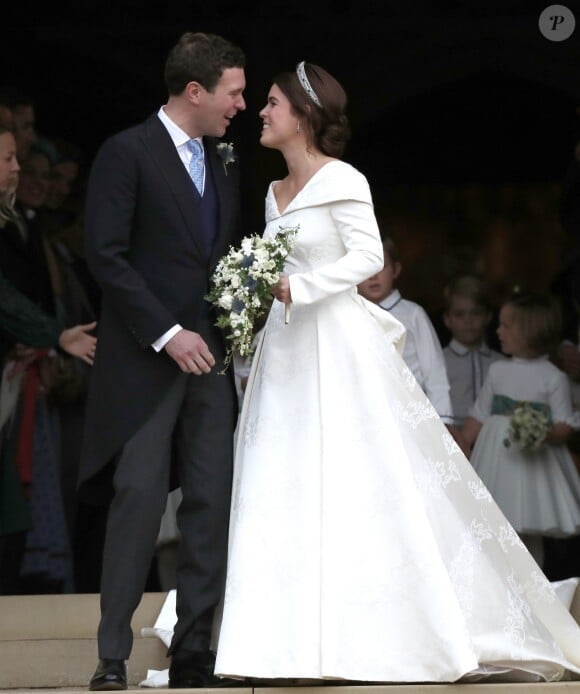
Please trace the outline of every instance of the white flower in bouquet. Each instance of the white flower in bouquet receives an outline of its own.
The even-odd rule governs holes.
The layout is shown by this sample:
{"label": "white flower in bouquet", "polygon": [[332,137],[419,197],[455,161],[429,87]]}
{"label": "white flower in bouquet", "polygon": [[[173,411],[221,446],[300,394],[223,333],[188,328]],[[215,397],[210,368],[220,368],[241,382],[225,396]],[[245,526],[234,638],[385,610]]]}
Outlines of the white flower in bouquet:
{"label": "white flower in bouquet", "polygon": [[298,228],[281,228],[275,236],[265,239],[255,235],[242,238],[240,249],[231,247],[227,255],[220,259],[210,281],[210,291],[205,298],[218,308],[218,319],[216,325],[226,331],[228,341],[227,350],[223,373],[232,360],[234,352],[238,352],[243,357],[251,354],[256,321],[269,308],[272,298],[269,288],[278,282],[279,276],[284,268],[285,260],[293,246]]}
{"label": "white flower in bouquet", "polygon": [[539,450],[543,444],[551,428],[551,423],[548,417],[542,412],[535,408],[530,403],[524,402],[516,406],[511,417],[508,432],[508,436],[503,442],[506,447],[510,446],[512,442],[519,446],[522,452],[533,452]]}
{"label": "white flower in bouquet", "polygon": [[232,306],[233,300],[233,294],[229,292],[224,292],[224,294],[219,298],[218,303],[218,307],[226,310],[230,310]]}

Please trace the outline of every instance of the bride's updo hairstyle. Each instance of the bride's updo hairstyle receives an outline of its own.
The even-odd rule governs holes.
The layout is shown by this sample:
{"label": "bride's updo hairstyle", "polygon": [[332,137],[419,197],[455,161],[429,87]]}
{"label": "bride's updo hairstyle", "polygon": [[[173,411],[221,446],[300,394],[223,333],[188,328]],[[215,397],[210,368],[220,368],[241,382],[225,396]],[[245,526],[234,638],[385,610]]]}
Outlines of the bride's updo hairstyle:
{"label": "bride's updo hairstyle", "polygon": [[338,81],[324,69],[312,64],[300,62],[295,72],[284,72],[275,77],[273,81],[289,100],[293,110],[300,120],[300,127],[305,129],[310,143],[327,156],[340,158],[344,151],[346,143],[350,136],[350,129],[345,111],[347,103],[346,93]]}

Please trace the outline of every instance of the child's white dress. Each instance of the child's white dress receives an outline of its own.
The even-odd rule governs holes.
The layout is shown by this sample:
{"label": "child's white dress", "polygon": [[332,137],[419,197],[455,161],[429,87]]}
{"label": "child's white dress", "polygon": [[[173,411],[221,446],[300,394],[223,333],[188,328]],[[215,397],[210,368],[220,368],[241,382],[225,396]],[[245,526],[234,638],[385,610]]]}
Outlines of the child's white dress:
{"label": "child's white dress", "polygon": [[510,522],[519,533],[564,536],[580,533],[580,479],[566,445],[543,445],[538,451],[523,453],[517,444],[513,443],[508,447],[503,443],[507,439],[511,413],[515,404],[524,401],[535,404],[539,408],[548,406],[552,421],[578,426],[577,415],[573,414],[569,384],[566,376],[544,356],[534,359],[514,358],[493,363],[490,367],[487,377],[470,414],[483,424],[475,445],[471,461],[475,469]]}

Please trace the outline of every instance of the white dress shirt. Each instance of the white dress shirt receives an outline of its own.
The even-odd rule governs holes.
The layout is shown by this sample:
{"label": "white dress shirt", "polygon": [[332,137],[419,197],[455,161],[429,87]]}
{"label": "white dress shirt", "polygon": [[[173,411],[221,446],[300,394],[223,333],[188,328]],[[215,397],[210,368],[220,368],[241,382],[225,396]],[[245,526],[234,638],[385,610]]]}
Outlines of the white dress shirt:
{"label": "white dress shirt", "polygon": [[477,348],[471,349],[453,338],[443,351],[446,365],[455,425],[461,426],[469,414],[470,409],[474,403],[482,386],[490,366],[493,362],[505,358],[502,354],[490,348],[484,342]]}
{"label": "white dress shirt", "polygon": [[[190,139],[189,135],[178,126],[169,118],[165,112],[165,108],[163,105],[159,110],[157,114],[162,123],[166,128],[176,148],[180,158],[184,165],[189,176],[189,166],[192,155],[192,153],[188,145]],[[182,329],[182,325],[176,324],[156,340],[151,346],[158,352],[162,350],[170,339]],[[202,154],[204,151],[202,137],[196,138],[202,147]],[[205,168],[204,170],[203,186],[205,184]]]}
{"label": "white dress shirt", "polygon": [[446,372],[445,361],[440,343],[434,328],[425,310],[417,303],[403,299],[399,291],[395,290],[378,304],[384,309],[388,311],[403,324],[407,331],[403,358],[444,423],[453,424],[453,413],[449,391],[449,384]]}

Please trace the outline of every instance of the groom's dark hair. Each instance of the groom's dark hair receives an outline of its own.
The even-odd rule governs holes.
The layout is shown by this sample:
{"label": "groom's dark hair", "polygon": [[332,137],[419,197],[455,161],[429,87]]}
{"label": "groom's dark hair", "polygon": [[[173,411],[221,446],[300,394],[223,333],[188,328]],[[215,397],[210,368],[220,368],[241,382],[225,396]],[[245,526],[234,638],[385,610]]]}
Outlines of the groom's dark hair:
{"label": "groom's dark hair", "polygon": [[245,67],[245,56],[242,50],[222,37],[217,35],[198,32],[196,33],[189,32],[182,35],[175,46],[170,51],[166,62],[164,76],[169,95],[177,95],[182,93],[188,83],[192,81],[198,82],[209,92],[213,91],[225,69],[237,67],[241,68]]}

